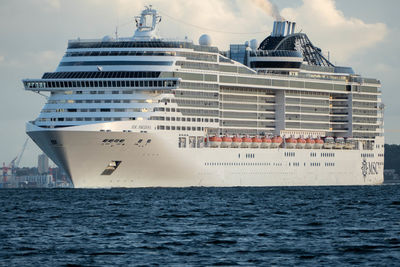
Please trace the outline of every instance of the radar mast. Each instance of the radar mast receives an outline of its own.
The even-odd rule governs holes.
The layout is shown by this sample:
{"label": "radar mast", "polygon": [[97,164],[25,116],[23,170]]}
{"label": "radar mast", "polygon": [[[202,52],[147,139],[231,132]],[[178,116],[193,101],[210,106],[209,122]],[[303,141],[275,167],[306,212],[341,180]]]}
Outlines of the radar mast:
{"label": "radar mast", "polygon": [[145,6],[145,8],[142,12],[140,16],[135,16],[135,20],[137,28],[133,37],[136,40],[144,40],[144,41],[153,39],[157,38],[156,31],[157,26],[161,21],[161,17],[156,10],[152,8],[152,5],[148,5],[150,6]]}

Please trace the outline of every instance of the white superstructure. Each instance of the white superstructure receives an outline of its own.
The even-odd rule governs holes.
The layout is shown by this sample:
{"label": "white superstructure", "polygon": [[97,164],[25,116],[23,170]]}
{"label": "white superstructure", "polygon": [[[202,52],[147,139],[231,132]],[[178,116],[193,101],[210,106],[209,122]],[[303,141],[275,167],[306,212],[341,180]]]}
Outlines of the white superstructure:
{"label": "white superstructure", "polygon": [[380,82],[354,74],[351,68],[333,66],[322,54],[321,50],[313,46],[305,33],[295,33],[295,23],[275,21],[273,33],[258,46],[255,39],[243,45],[231,45],[230,51],[222,52],[211,45],[211,38],[207,35],[201,36],[199,46],[188,40],[181,41],[162,39],[156,36],[156,26],[162,19],[150,5],[136,19],[137,29],[133,37],[113,39],[107,36],[98,40],[69,40],[67,51],[55,72],[45,73],[41,79],[23,79],[25,90],[50,93],[48,100],[37,119],[27,124],[27,133],[54,162],[68,173],[76,187],[87,188],[132,187],[233,186],[324,185],[348,185],[379,184],[383,182],[384,145]]}

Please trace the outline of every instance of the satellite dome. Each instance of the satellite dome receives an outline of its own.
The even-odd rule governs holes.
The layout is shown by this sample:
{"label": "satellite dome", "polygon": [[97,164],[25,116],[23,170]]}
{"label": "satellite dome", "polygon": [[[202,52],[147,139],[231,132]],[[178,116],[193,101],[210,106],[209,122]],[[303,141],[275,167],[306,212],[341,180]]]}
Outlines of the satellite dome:
{"label": "satellite dome", "polygon": [[111,36],[107,35],[103,37],[102,40],[104,42],[112,41],[113,39]]}
{"label": "satellite dome", "polygon": [[211,46],[212,41],[210,36],[206,34],[204,34],[200,36],[199,40],[199,44],[203,46]]}
{"label": "satellite dome", "polygon": [[258,47],[258,41],[256,39],[252,39],[250,42],[250,47],[252,50],[256,50]]}

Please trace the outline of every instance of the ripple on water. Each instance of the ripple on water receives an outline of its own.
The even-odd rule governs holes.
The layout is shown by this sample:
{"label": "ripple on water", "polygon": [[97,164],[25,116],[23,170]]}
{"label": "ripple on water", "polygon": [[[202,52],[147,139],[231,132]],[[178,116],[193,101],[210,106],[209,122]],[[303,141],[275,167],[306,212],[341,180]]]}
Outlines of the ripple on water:
{"label": "ripple on water", "polygon": [[358,264],[375,266],[390,265],[400,261],[400,237],[399,227],[400,219],[398,195],[400,186],[373,186],[369,187],[330,187],[216,188],[164,188],[93,190],[0,190],[0,265],[22,266],[26,265],[39,266],[68,265],[72,266],[127,265],[147,266],[152,265],[204,266],[211,265],[231,266],[272,265],[291,265],[309,266]]}

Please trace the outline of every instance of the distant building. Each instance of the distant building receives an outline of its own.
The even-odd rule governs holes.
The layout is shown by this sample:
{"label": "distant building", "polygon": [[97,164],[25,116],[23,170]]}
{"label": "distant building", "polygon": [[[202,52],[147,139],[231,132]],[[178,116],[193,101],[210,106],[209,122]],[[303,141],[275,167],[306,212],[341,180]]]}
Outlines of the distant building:
{"label": "distant building", "polygon": [[44,174],[48,173],[49,167],[49,161],[48,157],[44,154],[42,154],[38,156],[38,173],[40,174]]}
{"label": "distant building", "polygon": [[18,177],[17,182],[17,186],[15,187],[22,188],[50,188],[55,187],[55,183],[53,182],[53,178],[51,175],[45,174],[43,175],[34,175],[28,176],[30,175]]}

